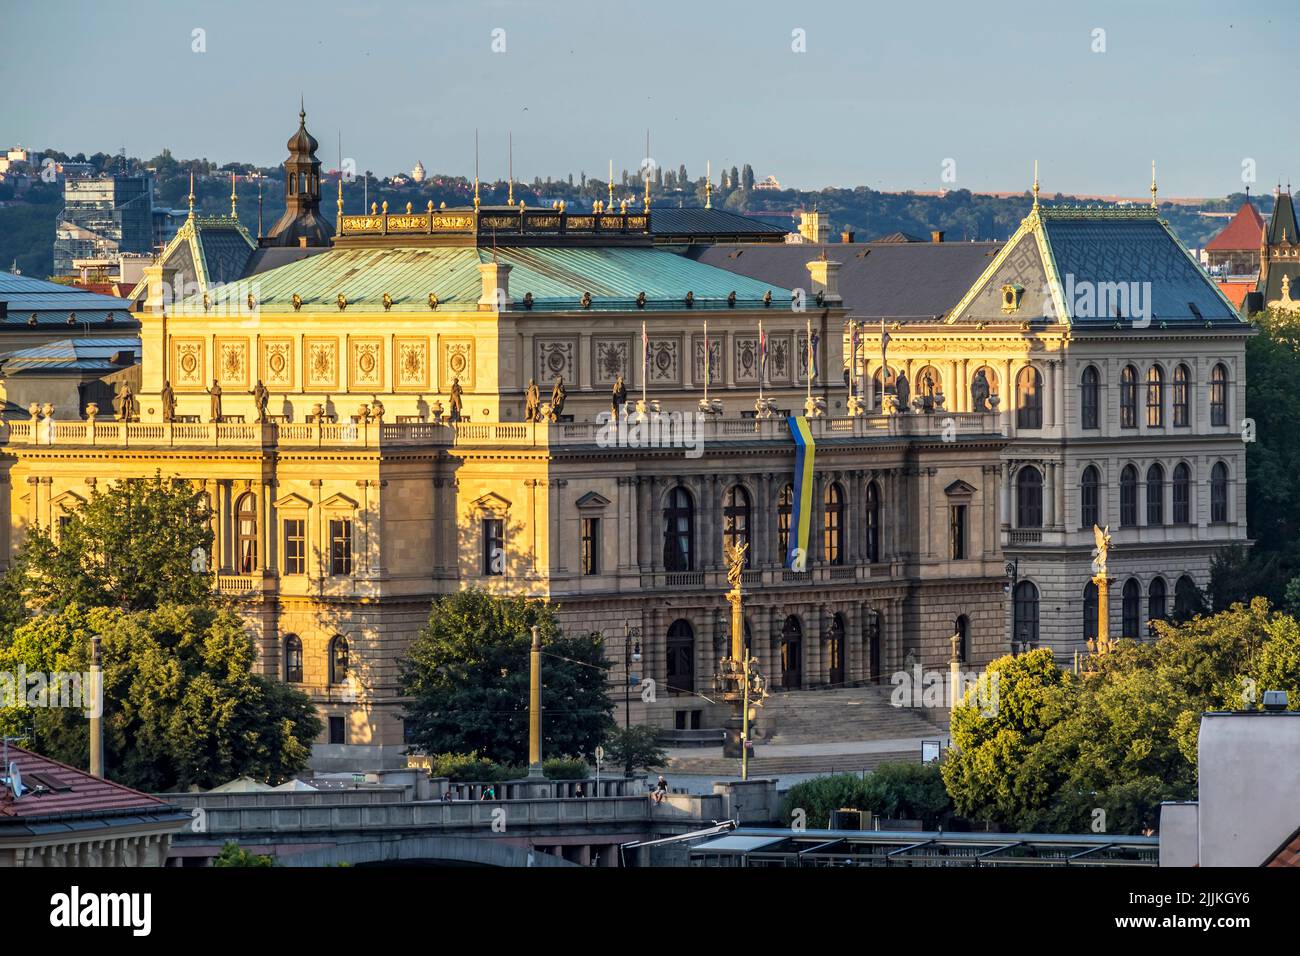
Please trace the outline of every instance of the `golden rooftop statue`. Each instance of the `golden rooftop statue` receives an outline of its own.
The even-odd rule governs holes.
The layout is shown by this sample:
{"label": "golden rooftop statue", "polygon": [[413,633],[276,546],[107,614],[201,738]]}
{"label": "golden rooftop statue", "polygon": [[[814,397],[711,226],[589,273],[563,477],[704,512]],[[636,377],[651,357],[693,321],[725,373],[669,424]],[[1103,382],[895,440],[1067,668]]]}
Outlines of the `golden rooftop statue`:
{"label": "golden rooftop statue", "polygon": [[1151,197],[1151,207],[1154,209],[1158,208],[1157,197],[1156,162],[1153,158],[1151,163],[1152,173],[1152,178],[1150,187]]}

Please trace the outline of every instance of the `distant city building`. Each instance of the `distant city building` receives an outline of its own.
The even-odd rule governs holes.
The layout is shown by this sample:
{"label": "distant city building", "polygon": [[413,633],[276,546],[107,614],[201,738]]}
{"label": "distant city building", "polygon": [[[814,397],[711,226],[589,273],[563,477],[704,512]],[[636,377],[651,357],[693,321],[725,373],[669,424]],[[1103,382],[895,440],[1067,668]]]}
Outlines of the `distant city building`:
{"label": "distant city building", "polygon": [[1260,266],[1260,249],[1264,220],[1247,199],[1227,225],[1205,247],[1205,264],[1210,271],[1217,274],[1236,276],[1257,276]]}
{"label": "distant city building", "polygon": [[126,176],[110,176],[100,178],[66,179],[64,187],[65,204],[57,222],[54,249],[54,274],[59,275],[75,275],[74,259],[113,258],[120,252],[146,253],[153,248],[152,184],[148,177]]}
{"label": "distant city building", "polygon": [[418,159],[411,171],[410,178],[417,184],[422,183],[426,177],[426,170]]}
{"label": "distant city building", "polygon": [[30,162],[30,151],[20,146],[8,149],[0,159],[0,175],[8,173],[16,166],[27,166]]}
{"label": "distant city building", "polygon": [[754,184],[754,190],[780,191],[783,188],[777,179],[773,176],[769,174],[765,179]]}
{"label": "distant city building", "polygon": [[1259,298],[1251,312],[1264,308],[1300,313],[1300,288],[1296,285],[1300,277],[1300,239],[1292,196],[1289,185],[1284,192],[1279,185],[1274,208],[1266,231],[1262,233],[1260,273],[1256,288]]}

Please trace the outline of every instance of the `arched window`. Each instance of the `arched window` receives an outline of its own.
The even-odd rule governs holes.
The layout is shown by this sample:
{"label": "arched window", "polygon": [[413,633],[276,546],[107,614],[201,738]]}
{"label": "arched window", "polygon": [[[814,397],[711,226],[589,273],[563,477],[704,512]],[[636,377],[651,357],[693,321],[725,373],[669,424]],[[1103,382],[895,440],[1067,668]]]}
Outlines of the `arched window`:
{"label": "arched window", "polygon": [[[742,485],[733,485],[725,493],[723,507],[723,540],[724,548],[750,544],[751,505],[749,495]],[[752,552],[747,546],[744,559],[745,567],[752,567]]]}
{"label": "arched window", "polygon": [[667,633],[667,650],[666,673],[669,693],[673,694],[694,692],[695,635],[689,622],[684,619],[678,619],[672,623]]}
{"label": "arched window", "polygon": [[1031,581],[1020,581],[1016,586],[1014,594],[1014,603],[1013,642],[1033,648],[1037,646],[1039,638],[1039,593],[1037,588]]}
{"label": "arched window", "polygon": [[1183,574],[1177,581],[1175,588],[1174,617],[1179,621],[1185,621],[1204,611],[1204,601],[1200,590],[1189,575]]}
{"label": "arched window", "polygon": [[1137,370],[1131,365],[1126,365],[1121,373],[1120,394],[1120,424],[1122,428],[1137,428]]}
{"label": "arched window", "polygon": [[1099,472],[1096,466],[1088,465],[1082,475],[1080,485],[1080,521],[1082,529],[1089,530],[1095,525],[1100,525],[1099,489],[1100,483]]}
{"label": "arched window", "polygon": [[1141,588],[1136,578],[1129,578],[1124,585],[1122,593],[1122,637],[1137,639],[1140,625],[1140,610]]}
{"label": "arched window", "polygon": [[1129,464],[1122,470],[1120,484],[1120,523],[1122,527],[1130,527],[1138,525],[1138,470],[1133,464]]}
{"label": "arched window", "polygon": [[1210,389],[1210,417],[1212,426],[1227,426],[1228,409],[1228,374],[1227,369],[1221,362],[1214,366],[1211,374]]}
{"label": "arched window", "polygon": [[329,684],[334,685],[341,685],[347,681],[349,674],[349,647],[347,639],[342,636],[336,636],[330,640],[329,651]]}
{"label": "arched window", "polygon": [[1016,480],[1017,502],[1017,528],[1041,528],[1043,521],[1042,474],[1033,466],[1024,466],[1017,473]]}
{"label": "arched window", "polygon": [[868,562],[874,563],[880,561],[880,521],[881,515],[879,486],[874,480],[868,484],[866,495],[866,557]]}
{"label": "arched window", "polygon": [[1146,522],[1150,527],[1164,524],[1163,502],[1165,473],[1162,465],[1154,462],[1148,469],[1146,475]]}
{"label": "arched window", "polygon": [[304,668],[303,663],[303,647],[301,639],[296,634],[288,634],[285,640],[285,682],[290,683],[303,683]]}
{"label": "arched window", "polygon": [[1084,369],[1081,377],[1080,390],[1081,427],[1085,429],[1097,429],[1099,425],[1099,374],[1095,366],[1089,365]]}
{"label": "arched window", "polygon": [[1017,405],[1017,428],[1028,429],[1037,429],[1042,427],[1042,376],[1033,366],[1026,366],[1018,373],[1016,385]]}
{"label": "arched window", "polygon": [[1167,585],[1164,579],[1158,576],[1152,580],[1148,590],[1148,627],[1153,631],[1152,625],[1157,621],[1167,620]]}
{"label": "arched window", "polygon": [[872,405],[875,410],[881,409],[883,396],[887,391],[893,393],[896,388],[896,377],[895,370],[891,368],[882,385],[882,370],[878,367],[873,373]]}
{"label": "arched window", "polygon": [[790,690],[799,689],[801,685],[802,630],[799,619],[791,614],[784,622],[781,635],[781,652],[782,688]]}
{"label": "arched window", "polygon": [[1189,411],[1190,371],[1187,365],[1179,364],[1174,369],[1172,403],[1173,409],[1173,427],[1188,427],[1190,423]]}
{"label": "arched window", "polygon": [[936,394],[943,394],[943,380],[941,375],[934,366],[927,365],[916,373],[914,391],[916,396],[933,398]]}
{"label": "arched window", "polygon": [[683,572],[693,570],[694,544],[693,502],[685,487],[677,486],[670,491],[663,511],[664,529],[664,568],[670,572]]}
{"label": "arched window", "polygon": [[791,484],[786,484],[779,493],[777,509],[778,515],[778,535],[780,550],[778,561],[784,563],[788,557],[793,507],[793,488]]}
{"label": "arched window", "polygon": [[843,498],[842,491],[838,483],[832,482],[826,486],[824,495],[823,530],[824,543],[823,548],[824,552],[823,557],[826,564],[841,565],[844,559],[841,537],[843,524]]}
{"label": "arched window", "polygon": [[1223,523],[1228,521],[1228,470],[1226,464],[1220,461],[1214,465],[1211,472],[1210,495],[1210,519],[1212,523]]}
{"label": "arched window", "polygon": [[964,663],[967,659],[968,649],[969,619],[966,615],[959,615],[954,622],[954,634],[958,637],[957,650],[957,660]]}
{"label": "arched window", "polygon": [[1146,403],[1147,415],[1147,426],[1153,428],[1164,427],[1164,377],[1162,367],[1153,364],[1149,369],[1147,375]]}
{"label": "arched window", "polygon": [[1172,523],[1177,524],[1190,524],[1190,469],[1188,465],[1180,462],[1174,469],[1172,480]]}
{"label": "arched window", "polygon": [[832,617],[828,635],[829,665],[828,682],[833,687],[842,687],[845,683],[845,654],[846,646],[845,637],[847,628],[844,616],[836,612]]}
{"label": "arched window", "polygon": [[237,538],[236,547],[237,573],[250,574],[256,570],[258,557],[257,504],[255,495],[250,492],[242,495],[236,502],[236,530]]}
{"label": "arched window", "polygon": [[1084,586],[1083,597],[1083,632],[1085,641],[1096,640],[1099,630],[1099,595],[1097,583],[1090,581]]}

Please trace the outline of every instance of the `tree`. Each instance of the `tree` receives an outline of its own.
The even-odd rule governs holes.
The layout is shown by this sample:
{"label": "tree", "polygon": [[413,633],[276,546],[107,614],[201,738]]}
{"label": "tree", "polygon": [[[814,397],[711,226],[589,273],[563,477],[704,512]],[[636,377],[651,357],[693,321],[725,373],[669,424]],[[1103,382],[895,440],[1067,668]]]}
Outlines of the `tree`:
{"label": "tree", "polygon": [[227,841],[213,862],[213,867],[244,867],[267,868],[276,866],[274,858],[269,855],[255,854],[243,848],[236,841]]}
{"label": "tree", "polygon": [[543,754],[550,756],[587,756],[611,728],[613,705],[608,696],[601,635],[563,635],[551,606],[541,601],[494,596],[474,588],[435,601],[426,627],[417,635],[401,665],[403,693],[412,698],[405,712],[410,741],[428,753],[476,753],[501,764],[525,763],[528,757],[531,626],[538,625],[542,644]]}
{"label": "tree", "polygon": [[938,829],[952,814],[952,801],[945,789],[938,763],[882,763],[876,770],[862,778],[852,774],[839,774],[820,777],[798,783],[791,787],[783,799],[780,814],[782,822],[793,820],[796,810],[803,810],[806,825],[816,828],[829,828],[831,815],[837,809],[866,810],[881,818],[920,820],[924,829]]}
{"label": "tree", "polygon": [[207,571],[207,558],[212,546],[211,513],[203,496],[184,480],[163,477],[157,472],[153,478],[118,481],[103,492],[94,491],[85,506],[69,515],[54,537],[47,529],[32,529],[16,562],[14,587],[37,610],[56,611],[75,603],[86,607],[109,606],[129,610],[147,610],[163,604],[200,605],[211,601],[211,576]]}
{"label": "tree", "polygon": [[623,767],[626,776],[631,776],[634,770],[659,768],[666,765],[666,753],[658,744],[656,731],[652,727],[641,725],[624,728],[616,728],[611,731],[605,742],[606,755],[612,765]]}
{"label": "tree", "polygon": [[754,173],[751,165],[746,163],[743,168],[741,176],[741,184],[742,188],[745,192],[749,192],[753,190],[755,179]]}
{"label": "tree", "polygon": [[[212,787],[240,775],[278,783],[307,767],[311,743],[323,727],[308,696],[277,681],[253,673],[258,651],[235,612],[220,607],[164,605],[144,612],[110,607],[86,608],[71,603],[59,611],[37,616],[0,641],[0,670],[15,674],[21,665],[28,674],[85,674],[89,669],[91,636],[99,635],[103,670],[104,763],[110,779],[150,792]],[[76,707],[6,708],[0,711],[0,725],[6,732],[32,725],[37,750],[73,766],[86,766],[89,752],[87,712],[93,700]]]}

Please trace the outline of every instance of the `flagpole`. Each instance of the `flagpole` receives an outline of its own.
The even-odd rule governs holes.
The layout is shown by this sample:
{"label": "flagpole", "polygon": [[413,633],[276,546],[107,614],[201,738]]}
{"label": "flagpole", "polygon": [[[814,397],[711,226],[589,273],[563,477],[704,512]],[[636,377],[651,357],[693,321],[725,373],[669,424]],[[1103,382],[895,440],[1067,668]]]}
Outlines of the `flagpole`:
{"label": "flagpole", "polygon": [[763,388],[766,369],[766,344],[763,332],[761,317],[758,322],[759,330],[759,399],[761,404],[763,397]]}
{"label": "flagpole", "polygon": [[812,334],[811,318],[809,317],[806,321],[807,358],[806,381],[806,394],[807,404],[811,403],[811,394],[813,371],[813,357]]}
{"label": "flagpole", "polygon": [[647,389],[648,373],[649,343],[645,319],[643,320],[642,327],[642,364],[643,368],[642,381],[642,386],[643,396],[642,401],[643,407],[648,407],[648,394]]}
{"label": "flagpole", "polygon": [[710,346],[708,334],[707,320],[704,320],[704,399],[707,405],[708,397],[708,390],[710,382]]}

